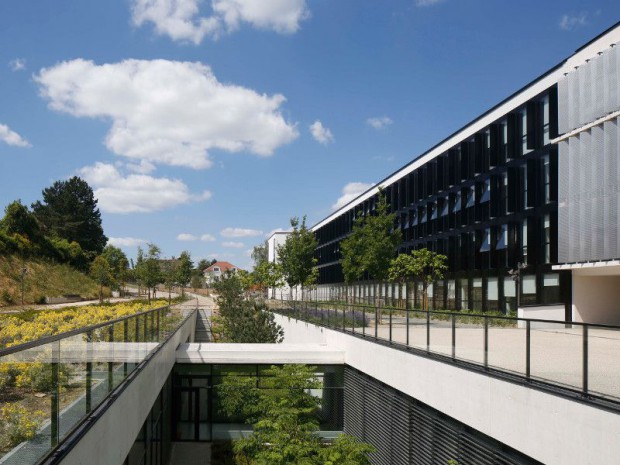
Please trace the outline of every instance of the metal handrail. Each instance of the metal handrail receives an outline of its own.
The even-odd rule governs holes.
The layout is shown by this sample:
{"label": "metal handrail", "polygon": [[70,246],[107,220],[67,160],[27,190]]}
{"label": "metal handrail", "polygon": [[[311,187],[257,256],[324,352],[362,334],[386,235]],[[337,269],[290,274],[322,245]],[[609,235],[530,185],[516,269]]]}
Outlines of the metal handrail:
{"label": "metal handrail", "polygon": [[[319,317],[306,320],[317,325],[340,331],[377,342],[385,343],[395,347],[415,351],[455,363],[471,365],[502,376],[515,376],[535,385],[545,385],[578,394],[581,398],[611,403],[616,411],[620,402],[620,396],[615,391],[606,393],[590,390],[589,346],[589,328],[596,328],[620,331],[620,326],[589,323],[489,315],[454,312],[442,312],[358,304],[354,304],[338,301],[304,301],[286,300],[278,303],[290,305],[291,313],[281,312],[284,316],[294,317],[303,321],[305,316],[312,317],[312,312],[321,311],[320,321],[314,321]],[[533,323],[539,323],[581,328],[581,332],[575,335],[581,337],[581,383],[568,384],[543,377],[533,376],[531,367],[532,357],[532,339]],[[507,320],[516,323],[525,322],[521,327],[525,332],[524,372],[517,372],[489,364],[489,337],[490,319]],[[483,348],[481,361],[474,361],[457,357],[456,352],[456,322],[458,317],[463,318],[473,317],[482,319],[479,325],[483,330]],[[441,315],[448,325],[446,329],[451,330],[451,356],[431,349],[431,314]],[[426,316],[426,341],[422,341],[422,347],[410,345],[409,334],[410,315],[411,311]],[[407,324],[406,342],[394,340],[392,336],[393,312],[403,313]],[[388,336],[378,337],[379,312],[389,312],[389,329]],[[374,315],[374,335],[365,329],[367,315]],[[361,332],[355,329],[357,323],[355,315],[356,309],[361,313],[364,320]],[[346,319],[349,312],[353,316],[347,327]],[[273,308],[271,311],[288,310],[284,308]],[[327,311],[327,320],[326,322],[322,311]],[[333,310],[335,321],[330,316]]]}
{"label": "metal handrail", "polygon": [[54,342],[70,337],[95,330],[104,327],[116,324],[117,323],[165,309],[171,307],[168,305],[140,312],[130,315],[107,321],[93,325],[79,328],[69,331],[47,336],[31,341],[26,342],[5,348],[0,350],[0,357]]}
{"label": "metal handrail", "polygon": [[572,321],[514,317],[503,315],[491,315],[483,313],[463,313],[459,311],[447,311],[427,310],[412,308],[405,309],[405,308],[389,306],[381,306],[369,304],[349,303],[341,301],[310,301],[288,300],[283,300],[280,302],[303,302],[321,305],[334,305],[361,308],[364,308],[404,312],[426,313],[447,316],[451,317],[452,315],[461,317],[484,318],[498,319],[516,321],[546,323],[573,325],[581,326],[596,327],[608,329],[620,330],[620,326],[595,323],[576,322]]}

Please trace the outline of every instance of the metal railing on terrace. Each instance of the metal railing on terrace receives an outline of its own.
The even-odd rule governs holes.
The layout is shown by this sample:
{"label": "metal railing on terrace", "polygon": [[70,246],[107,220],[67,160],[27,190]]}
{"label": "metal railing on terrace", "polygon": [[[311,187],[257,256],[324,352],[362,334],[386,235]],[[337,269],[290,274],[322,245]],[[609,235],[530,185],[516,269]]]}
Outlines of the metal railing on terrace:
{"label": "metal railing on terrace", "polygon": [[181,325],[193,312],[183,317],[180,313],[166,306],[6,348],[0,350],[0,465],[27,465],[40,463],[48,458],[69,435],[88,420],[92,420],[96,410],[120,388]]}
{"label": "metal railing on terrace", "polygon": [[543,388],[551,388],[584,400],[599,402],[614,409],[620,409],[620,327],[604,325],[554,321],[458,312],[427,311],[334,302],[306,301],[284,301],[270,300],[271,309],[276,313],[407,350],[478,369]]}

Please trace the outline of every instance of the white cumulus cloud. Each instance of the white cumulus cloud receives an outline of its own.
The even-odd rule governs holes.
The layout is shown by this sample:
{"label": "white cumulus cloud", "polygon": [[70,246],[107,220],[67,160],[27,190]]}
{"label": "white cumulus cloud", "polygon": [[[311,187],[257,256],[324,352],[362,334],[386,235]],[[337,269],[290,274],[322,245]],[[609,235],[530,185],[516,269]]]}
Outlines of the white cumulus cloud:
{"label": "white cumulus cloud", "polygon": [[133,160],[138,168],[149,169],[149,163],[182,166],[198,169],[210,167],[209,150],[216,149],[232,152],[248,151],[261,156],[270,156],[277,148],[294,140],[298,135],[296,127],[285,120],[279,109],[286,97],[278,94],[269,96],[244,87],[220,83],[205,64],[162,60],[128,60],[112,64],[97,65],[91,61],[76,58],[42,70],[34,78],[39,86],[41,95],[48,100],[51,108],[77,117],[104,118],[112,122],[105,141],[107,148],[117,154]]}
{"label": "white cumulus cloud", "polygon": [[227,242],[222,242],[221,246],[228,248],[238,248],[240,249],[245,247],[245,244],[242,242],[238,242],[231,241]]}
{"label": "white cumulus cloud", "polygon": [[204,3],[200,0],[132,0],[132,18],[134,25],[141,26],[147,23],[152,23],[157,33],[161,35],[166,35],[176,41],[188,41],[198,45],[207,36],[217,39],[222,33],[236,31],[242,23],[246,23],[258,29],[272,30],[284,34],[293,34],[300,28],[300,22],[308,18],[310,14],[306,4],[306,0],[211,0],[209,14],[201,14],[200,7]]}
{"label": "white cumulus cloud", "polygon": [[222,237],[230,238],[249,237],[253,237],[262,235],[264,231],[252,229],[236,228],[228,227],[223,229],[220,233]]}
{"label": "white cumulus cloud", "polygon": [[24,147],[31,147],[30,143],[17,133],[12,130],[6,125],[0,124],[0,140],[11,146]]}
{"label": "white cumulus cloud", "polygon": [[93,187],[95,196],[98,200],[98,205],[102,211],[110,213],[128,213],[149,212],[167,209],[182,204],[210,199],[211,194],[208,190],[198,194],[192,194],[184,183],[178,179],[160,178],[138,174],[132,174],[125,176],[112,164],[96,163],[95,165],[85,167],[79,170],[79,174]]}
{"label": "white cumulus cloud", "polygon": [[177,235],[177,240],[186,242],[195,241],[197,240],[197,237],[194,235],[187,233],[181,233]]}
{"label": "white cumulus cloud", "polygon": [[206,233],[202,235],[201,234],[200,240],[204,242],[212,242],[216,240],[216,239],[213,235]]}
{"label": "white cumulus cloud", "polygon": [[325,145],[333,141],[334,137],[332,133],[328,128],[324,127],[321,121],[317,120],[311,125],[310,125],[309,129],[314,139],[320,143]]}
{"label": "white cumulus cloud", "polygon": [[108,244],[118,247],[136,247],[142,244],[147,243],[147,240],[138,238],[128,237],[110,237],[108,240]]}
{"label": "white cumulus cloud", "polygon": [[331,206],[332,210],[336,210],[342,207],[357,197],[370,188],[375,185],[373,183],[351,182],[344,186],[342,190],[342,194],[335,203]]}
{"label": "white cumulus cloud", "polygon": [[17,58],[15,59],[10,61],[9,64],[9,68],[13,71],[20,71],[25,69],[26,65],[26,60],[23,58]]}
{"label": "white cumulus cloud", "polygon": [[560,18],[559,25],[560,29],[570,31],[575,29],[586,25],[588,21],[588,12],[583,12],[573,15],[565,14]]}
{"label": "white cumulus cloud", "polygon": [[375,129],[379,130],[384,128],[387,126],[391,125],[394,121],[392,119],[386,116],[381,116],[383,117],[375,117],[369,118],[366,120],[367,124],[374,128]]}

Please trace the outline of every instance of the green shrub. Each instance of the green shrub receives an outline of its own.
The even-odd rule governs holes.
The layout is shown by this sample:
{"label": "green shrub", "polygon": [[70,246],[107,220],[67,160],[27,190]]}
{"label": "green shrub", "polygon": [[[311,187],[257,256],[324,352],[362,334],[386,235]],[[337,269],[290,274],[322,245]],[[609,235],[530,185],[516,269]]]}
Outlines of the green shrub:
{"label": "green shrub", "polygon": [[12,363],[0,363],[0,392],[5,392],[5,390],[14,386],[15,384],[16,377],[19,371],[16,365]]}
{"label": "green shrub", "polygon": [[15,301],[13,297],[10,292],[6,289],[5,288],[2,292],[1,296],[0,296],[3,302],[10,305],[15,303]]}
{"label": "green shrub", "polygon": [[3,447],[11,448],[23,442],[34,438],[41,424],[45,418],[45,414],[41,411],[30,412],[24,407],[17,404],[6,404],[0,410],[0,424],[2,431]]}
{"label": "green shrub", "polygon": [[[16,378],[15,384],[18,387],[29,389],[36,392],[50,392],[54,389],[53,382],[53,377],[52,364],[39,362],[28,363],[27,366]],[[71,376],[71,370],[70,365],[58,364],[59,376],[59,383],[60,387],[66,387],[70,384]]]}

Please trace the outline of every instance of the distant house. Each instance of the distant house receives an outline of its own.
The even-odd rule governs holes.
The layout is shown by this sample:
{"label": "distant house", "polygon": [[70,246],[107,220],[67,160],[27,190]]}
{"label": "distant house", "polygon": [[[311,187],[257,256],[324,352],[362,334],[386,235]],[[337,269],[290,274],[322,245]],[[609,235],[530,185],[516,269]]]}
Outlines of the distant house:
{"label": "distant house", "polygon": [[228,262],[224,261],[217,261],[203,271],[203,274],[205,278],[206,284],[209,285],[216,281],[223,275],[227,272],[235,272],[240,269],[236,266]]}

